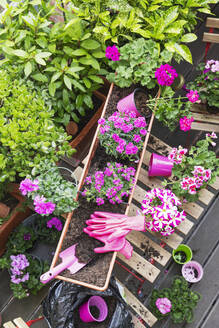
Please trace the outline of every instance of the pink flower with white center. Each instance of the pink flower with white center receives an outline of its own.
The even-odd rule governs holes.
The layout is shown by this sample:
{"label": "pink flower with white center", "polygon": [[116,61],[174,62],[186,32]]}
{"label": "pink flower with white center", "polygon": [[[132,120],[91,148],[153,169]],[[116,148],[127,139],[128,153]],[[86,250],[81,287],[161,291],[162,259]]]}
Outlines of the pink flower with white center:
{"label": "pink flower with white center", "polygon": [[172,161],[176,164],[181,164],[181,163],[183,159],[185,154],[187,153],[188,149],[184,148],[181,146],[179,146],[178,149],[174,147],[171,151],[168,156],[168,159]]}
{"label": "pink flower with white center", "polygon": [[206,137],[209,137],[213,139],[217,139],[217,134],[216,136],[215,132],[210,133],[212,134],[208,133],[207,132]]}
{"label": "pink flower with white center", "polygon": [[168,236],[174,233],[175,230],[171,227],[169,226],[164,228],[166,229],[164,231],[163,229],[160,233],[162,234],[160,235],[167,236]]}
{"label": "pink flower with white center", "polygon": [[27,178],[21,181],[19,189],[24,196],[28,194],[27,193],[34,191],[37,191],[39,188],[39,184],[38,186],[39,181],[37,180],[31,181],[31,180]]}
{"label": "pink flower with white center", "polygon": [[204,178],[203,176],[204,181],[209,181],[207,180],[211,179],[211,169],[209,169],[205,170]]}
{"label": "pink flower with white center", "polygon": [[140,135],[136,135],[136,133],[133,138],[133,141],[139,143],[141,140],[141,136]]}
{"label": "pink flower with white center", "polygon": [[179,216],[171,217],[169,221],[169,225],[173,227],[174,228],[178,226],[185,218],[183,215],[177,215]]}
{"label": "pink flower with white center", "polygon": [[196,189],[196,184],[195,183],[190,185],[189,184],[189,188],[188,192],[191,194],[196,194],[197,190]]}
{"label": "pink flower with white center", "polygon": [[188,97],[188,98],[190,102],[194,103],[198,101],[199,99],[199,95],[197,90],[190,90],[190,92],[185,95]]}
{"label": "pink flower with white center", "polygon": [[195,183],[197,188],[200,188],[203,184],[204,179],[203,176],[197,176],[195,179]]}
{"label": "pink flower with white center", "polygon": [[194,166],[194,170],[191,172],[195,175],[204,174],[205,170],[202,166]]}
{"label": "pink flower with white center", "polygon": [[158,298],[155,303],[159,311],[163,314],[169,313],[171,310],[172,305],[170,300],[167,298]]}
{"label": "pink flower with white center", "polygon": [[180,123],[180,129],[184,131],[187,131],[191,129],[191,125],[194,120],[194,118],[192,118],[194,117],[188,118],[185,116],[186,117],[180,118],[179,125]]}

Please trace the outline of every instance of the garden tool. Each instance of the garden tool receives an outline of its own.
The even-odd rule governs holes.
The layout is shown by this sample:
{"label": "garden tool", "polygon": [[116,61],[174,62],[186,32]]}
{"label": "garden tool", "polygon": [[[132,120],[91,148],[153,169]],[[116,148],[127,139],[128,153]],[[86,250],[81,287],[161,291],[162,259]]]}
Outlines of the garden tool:
{"label": "garden tool", "polygon": [[112,241],[118,238],[126,236],[131,230],[144,231],[145,229],[145,216],[136,216],[130,217],[126,215],[116,214],[118,213],[102,212],[95,212],[91,215],[91,219],[86,221],[87,227],[83,230],[91,236],[95,238],[101,236],[108,235],[107,241]]}
{"label": "garden tool", "polygon": [[[67,269],[73,274],[77,272],[81,269],[93,259],[91,256],[90,260],[86,263],[80,263],[78,259],[75,255],[76,250],[76,246],[79,244],[75,244],[60,253],[59,256],[63,262],[51,269],[47,272],[42,275],[41,275],[40,279],[41,283],[45,284],[54,278],[60,273],[66,269]],[[97,248],[95,252],[98,253],[103,253],[111,251],[118,251],[122,250],[122,252],[127,258],[131,257],[130,255],[132,251],[132,246],[124,239],[126,238],[120,238],[117,240],[111,242],[107,241],[107,237],[103,236],[102,237],[96,238],[106,244],[105,245],[104,247],[100,247],[100,250]]]}

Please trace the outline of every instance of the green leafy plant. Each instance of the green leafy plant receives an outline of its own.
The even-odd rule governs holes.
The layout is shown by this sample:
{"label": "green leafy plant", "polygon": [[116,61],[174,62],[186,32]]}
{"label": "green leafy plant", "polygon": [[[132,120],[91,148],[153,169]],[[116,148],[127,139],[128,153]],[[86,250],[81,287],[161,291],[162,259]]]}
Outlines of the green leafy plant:
{"label": "green leafy plant", "polygon": [[199,70],[199,74],[195,79],[195,80],[187,84],[187,88],[192,90],[196,89],[197,90],[199,95],[202,102],[207,104],[207,108],[210,109],[213,107],[219,108],[219,61],[212,60],[208,60],[206,64],[204,63],[200,63],[197,68],[198,72]]}
{"label": "green leafy plant", "polygon": [[40,282],[39,278],[41,274],[49,269],[48,263],[40,261],[40,259],[29,254],[19,254],[15,255],[11,255],[9,258],[5,256],[0,259],[0,268],[8,268],[11,278],[10,287],[13,292],[14,297],[21,299],[27,297],[30,293],[35,295],[44,285]]}
{"label": "green leafy plant", "polygon": [[185,43],[191,42],[197,39],[196,35],[192,32],[197,23],[199,12],[211,14],[209,3],[217,3],[217,0],[167,0],[136,0],[121,0],[117,1],[107,0],[85,0],[81,1],[77,0],[71,0],[74,9],[78,15],[89,21],[90,27],[93,28],[98,38],[102,38],[104,42],[110,40],[115,43],[120,43],[127,39],[132,40],[137,37],[143,37],[147,39],[153,39],[163,49],[165,48],[174,55],[174,58],[179,60],[182,58],[191,63],[193,58],[190,51]]}
{"label": "green leafy plant", "polygon": [[135,84],[139,83],[143,86],[147,86],[150,90],[156,86],[156,80],[154,74],[156,69],[164,62],[166,63],[171,61],[172,57],[172,54],[166,50],[160,52],[158,47],[155,41],[149,40],[145,40],[144,38],[140,38],[136,40],[128,43],[119,49],[120,55],[120,60],[114,62],[110,60],[109,64],[115,72],[107,75],[108,80],[115,83],[117,85],[122,88],[127,87],[134,83]]}
{"label": "green leafy plant", "polygon": [[[209,150],[209,145],[216,145],[212,139],[213,138],[217,138],[214,133],[210,134],[207,134],[205,139],[198,141],[195,146],[192,146],[186,155],[186,149],[182,149],[182,147],[177,148],[173,148],[169,155],[169,159],[173,160],[174,164],[172,171],[172,181],[168,183],[166,179],[162,184],[165,186],[171,184],[171,188],[175,195],[188,201],[196,201],[199,195],[199,191],[207,186],[207,185],[215,182],[216,178],[219,174],[219,160],[216,156],[214,151]],[[180,155],[180,154],[183,150],[184,155]],[[180,160],[178,162],[179,156],[180,156]]]}
{"label": "green leafy plant", "polygon": [[[201,295],[194,291],[190,290],[187,281],[182,277],[175,276],[173,280],[172,284],[170,288],[165,288],[161,290],[154,289],[150,301],[150,308],[153,314],[160,320],[169,315],[173,321],[173,323],[180,323],[185,322],[190,323],[193,319],[193,311],[197,305],[197,304],[201,297]],[[156,305],[156,300],[159,298],[168,298],[170,301],[172,306],[170,312],[166,314],[162,314],[159,310]]]}
{"label": "green leafy plant", "polygon": [[[151,95],[149,95],[149,99],[150,99],[147,104],[148,107],[155,111],[155,117],[160,121],[172,131],[174,131],[179,124],[180,117],[181,118],[185,116],[190,117],[192,113],[191,114],[191,109],[192,103],[188,101],[184,101],[184,97],[179,96],[178,98],[174,97],[175,93],[171,88],[166,88],[159,99],[153,99]],[[155,102],[156,104],[156,109],[155,106]]]}
{"label": "green leafy plant", "polygon": [[37,235],[35,231],[34,231],[32,227],[25,226],[23,225],[19,225],[17,229],[11,233],[6,246],[7,251],[6,252],[7,256],[14,254],[23,253],[27,251],[29,249],[33,247],[34,243],[37,239]]}
{"label": "green leafy plant", "polygon": [[55,126],[53,120],[53,112],[47,110],[46,106],[42,98],[35,92],[29,91],[25,84],[21,84],[19,80],[15,79],[5,70],[0,70],[0,108],[1,106],[0,116],[0,183],[2,183],[15,180],[17,175],[22,177],[31,172],[32,168],[45,158],[51,161],[56,161],[63,155],[69,155],[74,152],[68,144],[68,138],[63,129]]}
{"label": "green leafy plant", "polygon": [[50,2],[42,0],[32,1],[27,0],[21,1],[12,0],[10,6],[3,3],[4,11],[1,15],[1,21],[3,26],[0,30],[1,39],[0,48],[5,57],[0,64],[9,63],[13,63],[20,67],[20,73],[22,77],[29,78],[35,81],[36,85],[44,84],[48,89],[49,93],[52,98],[53,109],[56,115],[56,121],[66,125],[72,117],[74,121],[79,122],[79,118],[78,114],[85,116],[85,110],[89,108],[93,109],[92,92],[100,86],[103,81],[98,75],[105,72],[101,70],[101,59],[105,57],[101,43],[91,38],[91,31],[87,30],[85,21],[80,18],[75,16],[70,10],[65,13],[65,21],[54,22],[54,16],[58,15],[55,6],[51,6]]}
{"label": "green leafy plant", "polygon": [[[66,168],[57,167],[57,165],[47,160],[44,160],[34,167],[31,173],[30,178],[31,179],[27,178],[20,183],[20,189],[23,195],[27,195],[30,201],[34,203],[36,212],[42,215],[47,215],[53,213],[53,215],[60,215],[64,213],[69,213],[79,205],[75,200],[77,193],[77,182],[72,172]],[[33,184],[35,188],[30,189]]]}
{"label": "green leafy plant", "polygon": [[61,235],[62,228],[64,224],[64,219],[61,217],[58,218],[53,216],[45,217],[38,215],[37,215],[34,222],[34,229],[35,229],[40,241],[41,240],[50,243],[58,242],[59,239]]}

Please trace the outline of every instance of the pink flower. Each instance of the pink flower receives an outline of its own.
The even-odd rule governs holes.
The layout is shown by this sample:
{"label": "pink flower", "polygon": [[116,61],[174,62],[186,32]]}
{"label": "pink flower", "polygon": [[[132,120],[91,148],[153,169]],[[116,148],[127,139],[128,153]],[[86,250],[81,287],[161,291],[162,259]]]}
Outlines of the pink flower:
{"label": "pink flower", "polygon": [[113,61],[119,61],[120,54],[116,46],[114,44],[111,48],[111,46],[108,46],[106,49],[105,55],[107,58],[112,60]]}
{"label": "pink flower", "polygon": [[106,134],[104,133],[106,132],[105,127],[101,127],[100,129],[100,133],[102,134]]}
{"label": "pink flower", "polygon": [[170,86],[173,82],[176,76],[177,77],[178,75],[175,69],[171,66],[168,64],[164,64],[166,65],[161,65],[160,67],[156,69],[155,74],[155,78],[157,78],[158,84],[163,85]]}
{"label": "pink flower", "polygon": [[145,136],[147,134],[147,130],[143,129],[142,129],[139,131],[141,135]]}
{"label": "pink flower", "polygon": [[34,200],[35,210],[38,214],[47,215],[51,214],[55,209],[56,205],[54,203],[50,202],[44,202],[46,201],[45,197],[37,195]]}
{"label": "pink flower", "polygon": [[141,141],[141,137],[142,136],[138,135],[135,134],[133,138],[133,141],[138,143],[139,142]]}
{"label": "pink flower", "polygon": [[169,313],[171,310],[172,305],[170,300],[167,298],[159,298],[155,301],[157,302],[155,303],[160,312],[163,314]]}
{"label": "pink flower", "polygon": [[190,119],[185,116],[186,117],[181,118],[179,122],[180,126],[180,129],[184,131],[187,131],[191,129],[191,125],[194,120],[194,119],[192,116]]}
{"label": "pink flower", "polygon": [[119,144],[116,148],[116,151],[120,153],[122,153],[124,150],[124,146],[120,145]]}
{"label": "pink flower", "polygon": [[102,125],[106,123],[104,122],[106,122],[104,118],[102,118],[98,120],[98,124]]}
{"label": "pink flower", "polygon": [[31,181],[31,180],[27,178],[22,181],[21,180],[20,186],[19,188],[23,196],[28,195],[26,194],[33,191],[37,191],[39,189],[38,182],[39,184],[38,180]]}
{"label": "pink flower", "polygon": [[120,138],[118,134],[114,133],[112,136],[112,138],[115,142],[119,142]]}
{"label": "pink flower", "polygon": [[130,143],[127,144],[126,149],[125,151],[127,155],[129,155],[136,154],[138,151],[138,147],[134,145],[134,144],[130,142]]}
{"label": "pink flower", "polygon": [[190,92],[185,95],[188,97],[188,98],[190,102],[194,103],[198,101],[199,97],[198,91],[196,90],[192,91],[194,90],[190,90]]}
{"label": "pink flower", "polygon": [[101,198],[96,198],[96,202],[99,207],[101,205],[104,204],[104,200]]}

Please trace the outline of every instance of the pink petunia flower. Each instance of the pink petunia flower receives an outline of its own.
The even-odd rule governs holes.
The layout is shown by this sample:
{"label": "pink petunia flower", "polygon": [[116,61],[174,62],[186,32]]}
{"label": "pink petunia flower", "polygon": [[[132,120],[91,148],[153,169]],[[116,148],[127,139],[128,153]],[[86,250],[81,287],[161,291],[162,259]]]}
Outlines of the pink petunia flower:
{"label": "pink petunia flower", "polygon": [[199,99],[199,95],[197,90],[190,90],[189,93],[186,94],[186,95],[188,98],[190,102],[194,103],[198,101]]}

